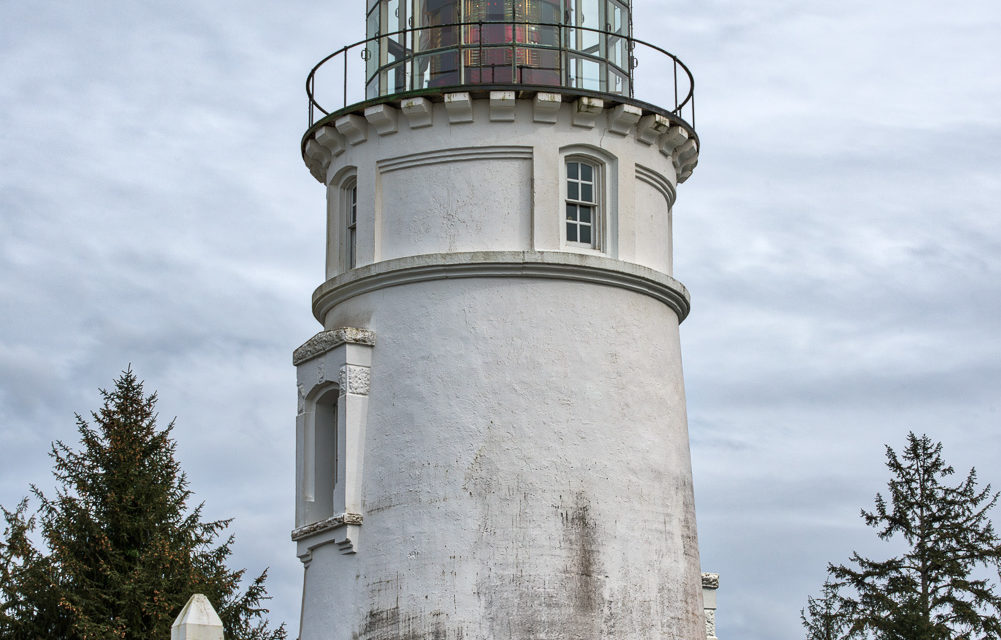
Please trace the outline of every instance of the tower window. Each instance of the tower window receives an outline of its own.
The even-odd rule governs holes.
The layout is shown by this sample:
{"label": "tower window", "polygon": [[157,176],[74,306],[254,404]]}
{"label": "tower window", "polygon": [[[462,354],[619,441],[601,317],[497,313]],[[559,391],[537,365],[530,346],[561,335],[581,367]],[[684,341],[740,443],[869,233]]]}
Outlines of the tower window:
{"label": "tower window", "polygon": [[566,190],[565,197],[566,219],[566,242],[571,245],[593,248],[599,247],[600,213],[598,194],[600,168],[595,164],[577,159],[573,159],[566,162]]}
{"label": "tower window", "polygon": [[335,513],[335,492],[338,471],[337,412],[338,388],[332,388],[325,391],[311,402],[311,411],[307,413],[304,437],[304,471],[302,495],[305,501],[305,521],[310,522],[322,521]]}
{"label": "tower window", "polygon": [[357,191],[357,182],[353,180],[345,185],[343,196],[344,201],[345,255],[346,268],[355,268],[357,260],[357,206],[358,202]]}

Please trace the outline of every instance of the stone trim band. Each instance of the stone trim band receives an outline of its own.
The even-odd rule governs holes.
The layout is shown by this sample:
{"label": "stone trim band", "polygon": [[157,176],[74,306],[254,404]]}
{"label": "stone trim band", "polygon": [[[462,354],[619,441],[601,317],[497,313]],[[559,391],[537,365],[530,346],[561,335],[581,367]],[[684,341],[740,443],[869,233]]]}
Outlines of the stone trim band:
{"label": "stone trim band", "polygon": [[429,281],[456,278],[493,278],[504,277],[557,279],[607,285],[647,295],[666,304],[677,314],[680,323],[690,312],[690,296],[684,285],[674,278],[648,268],[604,257],[563,252],[534,252],[498,251],[445,254],[430,254],[387,260],[357,268],[329,280],[315,290],[312,303],[314,315],[322,324],[327,313],[335,306],[356,296],[390,287]]}

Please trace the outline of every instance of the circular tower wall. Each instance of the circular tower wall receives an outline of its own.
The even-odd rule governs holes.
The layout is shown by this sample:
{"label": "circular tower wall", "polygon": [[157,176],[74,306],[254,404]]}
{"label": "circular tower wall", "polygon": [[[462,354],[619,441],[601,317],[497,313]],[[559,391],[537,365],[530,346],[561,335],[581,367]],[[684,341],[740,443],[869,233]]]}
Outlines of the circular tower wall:
{"label": "circular tower wall", "polygon": [[688,293],[671,275],[671,212],[676,186],[695,167],[688,131],[668,116],[625,101],[612,104],[588,96],[494,91],[392,101],[338,114],[312,130],[305,147],[310,170],[328,186],[328,279],[314,293],[314,313],[325,329],[296,352],[299,386],[296,541],[305,572],[301,638],[550,638],[700,638],[703,631],[700,576],[678,327],[688,310]]}

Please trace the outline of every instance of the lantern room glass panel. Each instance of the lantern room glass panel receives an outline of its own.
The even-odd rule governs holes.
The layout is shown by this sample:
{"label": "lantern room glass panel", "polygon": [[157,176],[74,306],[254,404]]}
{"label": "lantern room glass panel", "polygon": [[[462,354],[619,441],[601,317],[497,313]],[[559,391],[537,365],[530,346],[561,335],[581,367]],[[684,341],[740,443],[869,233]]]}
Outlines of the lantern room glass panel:
{"label": "lantern room glass panel", "polygon": [[369,0],[368,35],[371,41],[363,55],[366,61],[368,99],[408,91],[482,84],[564,87],[628,94],[630,89],[630,50],[631,23],[628,0]]}

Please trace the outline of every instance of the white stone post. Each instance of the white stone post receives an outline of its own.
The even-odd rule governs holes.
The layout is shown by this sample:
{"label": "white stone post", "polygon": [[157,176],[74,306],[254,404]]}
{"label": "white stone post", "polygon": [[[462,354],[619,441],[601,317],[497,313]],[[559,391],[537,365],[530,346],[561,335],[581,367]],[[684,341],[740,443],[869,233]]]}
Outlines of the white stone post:
{"label": "white stone post", "polygon": [[716,633],[716,624],[715,617],[717,606],[716,592],[719,585],[719,575],[714,573],[702,573],[702,583],[706,634],[707,640],[718,640]]}
{"label": "white stone post", "polygon": [[171,626],[171,640],[224,640],[224,631],[222,622],[215,610],[206,596],[201,594],[193,594]]}

